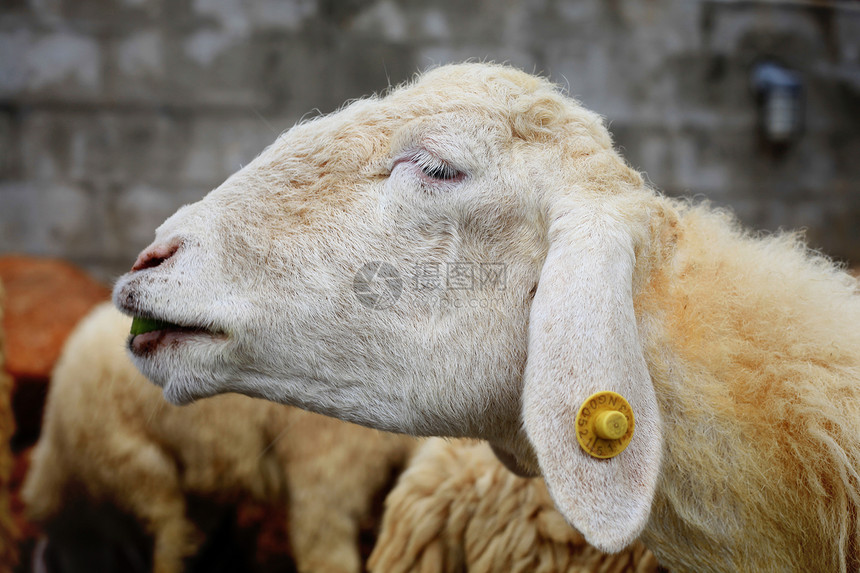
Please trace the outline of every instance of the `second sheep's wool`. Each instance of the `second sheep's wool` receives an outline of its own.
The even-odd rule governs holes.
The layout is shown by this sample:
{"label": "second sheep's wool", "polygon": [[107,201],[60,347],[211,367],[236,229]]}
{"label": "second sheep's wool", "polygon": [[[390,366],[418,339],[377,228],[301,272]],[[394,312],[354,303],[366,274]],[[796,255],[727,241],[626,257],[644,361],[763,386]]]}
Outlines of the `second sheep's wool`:
{"label": "second sheep's wool", "polygon": [[587,544],[583,536],[568,525],[553,504],[543,480],[518,477],[503,467],[485,443],[465,440],[450,440],[430,439],[421,446],[387,498],[382,528],[369,564],[371,573],[455,573],[466,571],[473,573],[657,573],[657,558],[639,542],[616,554],[607,554]]}

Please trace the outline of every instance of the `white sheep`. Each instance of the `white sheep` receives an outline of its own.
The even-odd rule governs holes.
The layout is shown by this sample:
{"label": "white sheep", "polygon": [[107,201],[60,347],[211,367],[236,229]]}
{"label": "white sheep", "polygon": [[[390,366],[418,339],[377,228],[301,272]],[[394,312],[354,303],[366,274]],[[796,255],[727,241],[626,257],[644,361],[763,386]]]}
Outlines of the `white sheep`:
{"label": "white sheep", "polygon": [[[725,212],[660,196],[619,156],[602,121],[543,79],[501,66],[469,64],[437,68],[382,98],[359,100],[336,113],[297,125],[200,202],[182,208],[158,229],[155,240],[114,288],[114,304],[137,319],[141,332],[128,343],[136,364],[176,404],[228,391],[241,392],[385,430],[414,434],[480,438],[489,441],[498,457],[517,472],[543,476],[558,509],[596,548],[618,552],[640,536],[662,564],[677,571],[845,571],[860,568],[860,299],[857,281],[790,235],[751,237]],[[599,416],[589,406],[592,394],[612,390],[628,401]],[[598,421],[603,439],[577,442]],[[631,443],[618,455],[620,440]]]}
{"label": "white sheep", "polygon": [[106,304],[93,311],[77,328],[65,346],[53,376],[48,398],[43,433],[34,451],[23,492],[29,514],[40,523],[49,523],[81,497],[91,504],[107,502],[134,516],[154,537],[154,572],[163,573],[181,572],[183,558],[194,553],[202,540],[200,532],[186,515],[186,496],[194,494],[233,503],[240,494],[288,507],[290,541],[298,571],[356,573],[362,570],[358,544],[359,522],[369,516],[373,499],[392,477],[392,471],[404,462],[414,440],[351,425],[296,409],[236,395],[223,396],[181,408],[166,403],[155,386],[147,382],[132,365],[123,347],[131,321]]}
{"label": "white sheep", "polygon": [[618,554],[606,554],[588,545],[580,534],[569,526],[554,507],[543,480],[519,477],[510,472],[499,462],[485,443],[472,440],[447,440],[436,437],[422,444],[386,499],[384,517],[376,545],[368,563],[368,571],[382,573],[459,573],[593,573],[600,572],[655,573],[658,569],[656,557],[638,542]]}

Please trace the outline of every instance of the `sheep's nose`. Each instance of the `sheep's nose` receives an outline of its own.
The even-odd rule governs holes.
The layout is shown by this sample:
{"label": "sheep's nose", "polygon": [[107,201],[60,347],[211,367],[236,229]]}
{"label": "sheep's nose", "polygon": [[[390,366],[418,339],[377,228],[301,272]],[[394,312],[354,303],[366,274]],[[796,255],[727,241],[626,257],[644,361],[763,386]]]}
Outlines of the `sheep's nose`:
{"label": "sheep's nose", "polygon": [[141,252],[132,268],[132,272],[157,267],[173,256],[183,244],[181,240],[177,240],[164,244],[159,244],[153,245]]}

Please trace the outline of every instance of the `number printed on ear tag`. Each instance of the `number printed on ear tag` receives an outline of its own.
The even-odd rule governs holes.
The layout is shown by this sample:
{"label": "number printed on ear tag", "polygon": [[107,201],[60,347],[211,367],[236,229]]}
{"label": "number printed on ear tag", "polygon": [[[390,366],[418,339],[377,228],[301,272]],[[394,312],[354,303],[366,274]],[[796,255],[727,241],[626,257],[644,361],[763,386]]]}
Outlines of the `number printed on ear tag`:
{"label": "number printed on ear tag", "polygon": [[578,412],[575,420],[577,440],[583,449],[593,457],[603,459],[611,458],[619,454],[627,447],[631,440],[634,432],[635,422],[632,409],[624,397],[614,392],[608,391],[602,391],[592,395],[583,403]]}

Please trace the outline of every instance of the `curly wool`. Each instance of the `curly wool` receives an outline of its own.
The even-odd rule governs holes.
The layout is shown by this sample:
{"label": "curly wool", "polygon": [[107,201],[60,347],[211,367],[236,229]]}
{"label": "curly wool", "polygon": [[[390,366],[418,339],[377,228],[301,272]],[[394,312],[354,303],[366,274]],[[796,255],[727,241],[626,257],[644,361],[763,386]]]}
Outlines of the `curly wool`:
{"label": "curly wool", "polygon": [[553,504],[543,480],[517,477],[502,466],[486,444],[474,441],[431,439],[422,445],[386,500],[386,509],[379,538],[368,565],[372,573],[453,573],[464,571],[475,573],[655,573],[658,569],[656,557],[639,542],[617,554],[606,554],[589,545],[579,533],[569,526]]}

